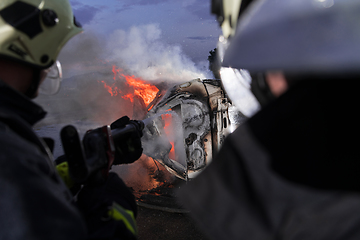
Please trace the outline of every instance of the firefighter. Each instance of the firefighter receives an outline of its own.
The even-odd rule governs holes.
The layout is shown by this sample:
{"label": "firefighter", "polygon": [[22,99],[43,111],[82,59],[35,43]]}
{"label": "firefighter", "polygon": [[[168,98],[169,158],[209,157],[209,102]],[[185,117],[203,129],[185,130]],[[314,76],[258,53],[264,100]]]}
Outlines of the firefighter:
{"label": "firefighter", "polygon": [[[223,84],[243,81],[243,76],[238,71],[245,68],[250,75],[251,87],[262,103],[258,111],[250,111],[252,117],[226,138],[219,153],[208,167],[194,180],[180,189],[179,198],[183,205],[191,210],[191,214],[210,239],[360,239],[360,233],[360,174],[360,155],[357,139],[360,133],[358,107],[358,90],[360,86],[360,2],[355,0],[344,1],[338,0],[261,0],[250,3],[237,22],[237,16],[224,15],[224,19],[235,19],[238,25],[232,34],[219,38],[228,46],[224,51],[221,74]],[[216,1],[223,12],[230,0]],[[237,106],[242,102],[234,100],[237,96],[230,96]]]}
{"label": "firefighter", "polygon": [[[82,31],[80,24],[75,20],[68,0],[3,0],[0,4],[0,139],[0,239],[136,239],[136,227],[134,218],[136,214],[136,206],[134,197],[119,177],[112,173],[104,184],[85,186],[78,196],[77,203],[56,170],[51,152],[42,139],[38,138],[32,129],[33,125],[44,117],[46,113],[42,108],[32,101],[40,91],[51,93],[57,92],[61,75],[60,63],[56,60],[60,50],[67,41]],[[141,149],[134,149],[139,152],[136,156],[141,155]]]}

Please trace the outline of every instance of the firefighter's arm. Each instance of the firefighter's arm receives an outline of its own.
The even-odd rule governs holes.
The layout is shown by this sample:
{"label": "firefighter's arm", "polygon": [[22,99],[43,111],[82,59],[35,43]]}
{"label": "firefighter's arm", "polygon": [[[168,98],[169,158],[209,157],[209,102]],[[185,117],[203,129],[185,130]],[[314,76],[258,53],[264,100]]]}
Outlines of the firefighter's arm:
{"label": "firefighter's arm", "polygon": [[110,173],[108,178],[105,184],[96,186],[92,185],[88,185],[83,188],[78,195],[78,199],[77,203],[86,221],[89,231],[90,236],[95,238],[98,236],[108,236],[104,239],[136,239],[137,233],[135,218],[137,214],[137,208],[134,196],[129,189],[119,177],[114,173]]}
{"label": "firefighter's arm", "polygon": [[142,132],[144,125],[143,121],[130,120],[126,115],[111,124],[111,129],[108,125],[95,129],[89,130],[84,136],[82,141],[77,130],[74,126],[69,125],[64,127],[61,131],[61,139],[65,155],[56,160],[57,168],[63,179],[70,188],[73,183],[82,184],[104,182],[113,164],[117,165],[131,163],[139,159],[143,151],[141,142]]}
{"label": "firefighter's arm", "polygon": [[[109,176],[104,184],[93,184],[84,186],[78,195],[77,205],[82,213],[88,227],[90,237],[107,237],[104,239],[136,239],[137,231],[135,219],[137,211],[135,200],[133,195],[120,178],[114,173],[110,173]],[[78,193],[80,185],[73,181],[69,173],[68,165],[65,157],[64,156],[57,158],[57,170],[60,176],[74,195]]]}

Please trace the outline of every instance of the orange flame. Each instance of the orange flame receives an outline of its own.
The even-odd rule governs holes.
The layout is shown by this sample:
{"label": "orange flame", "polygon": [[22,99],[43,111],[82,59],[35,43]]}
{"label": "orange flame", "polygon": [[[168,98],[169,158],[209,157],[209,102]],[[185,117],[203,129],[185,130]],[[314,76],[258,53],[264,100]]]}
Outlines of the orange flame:
{"label": "orange flame", "polygon": [[126,80],[128,84],[134,88],[134,94],[141,97],[144,101],[146,105],[150,104],[154,99],[155,98],[157,93],[159,90],[156,86],[146,83],[142,79],[138,78],[136,78],[133,76],[127,76],[123,74],[122,75]]}
{"label": "orange flame", "polygon": [[112,67],[112,71],[114,75],[113,79],[114,79],[115,82],[111,85],[106,84],[105,81],[100,81],[104,84],[104,88],[112,95],[110,96],[117,96],[117,95],[122,93],[120,89],[116,86],[116,80],[117,78],[121,79],[125,79],[127,84],[132,87],[133,91],[133,93],[129,93],[121,97],[124,99],[127,99],[134,103],[134,97],[137,96],[141,97],[146,105],[148,105],[153,101],[157,94],[159,90],[157,87],[146,82],[140,78],[136,78],[135,76],[129,76],[122,73],[123,71],[122,69],[118,68],[114,65]]}
{"label": "orange flame", "polygon": [[115,65],[113,65],[112,70],[112,71],[114,75],[113,79],[114,79],[115,82],[116,78],[117,73],[118,73],[122,70],[119,68],[117,69]]}
{"label": "orange flame", "polygon": [[128,99],[132,102],[134,102],[134,95],[130,93],[128,94],[127,94],[121,97],[124,99]]}
{"label": "orange flame", "polygon": [[117,96],[119,92],[120,94],[121,92],[121,90],[116,87],[115,84],[115,83],[111,85],[112,86],[106,84],[105,81],[100,81],[104,84],[104,88],[112,95],[110,96]]}
{"label": "orange flame", "polygon": [[[163,114],[162,117],[163,120],[165,125],[164,126],[164,130],[166,134],[166,135],[171,136],[173,134],[172,129],[172,114]],[[170,141],[170,143],[172,146],[172,147],[169,154],[169,158],[171,159],[175,159],[175,155],[174,142],[172,141]]]}

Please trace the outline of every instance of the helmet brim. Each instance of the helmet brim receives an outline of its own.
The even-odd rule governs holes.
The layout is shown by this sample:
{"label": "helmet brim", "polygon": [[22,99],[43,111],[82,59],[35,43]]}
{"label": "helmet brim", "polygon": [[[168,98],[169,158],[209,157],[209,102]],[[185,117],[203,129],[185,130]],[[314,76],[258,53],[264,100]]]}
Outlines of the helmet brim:
{"label": "helmet brim", "polygon": [[224,56],[223,66],[241,69],[247,69],[252,72],[260,72],[270,70],[281,70],[294,73],[319,74],[330,74],[359,71],[360,61],[360,1],[344,1],[328,0],[324,1],[301,0],[297,1],[281,0],[269,0],[254,4],[240,20],[240,24]]}

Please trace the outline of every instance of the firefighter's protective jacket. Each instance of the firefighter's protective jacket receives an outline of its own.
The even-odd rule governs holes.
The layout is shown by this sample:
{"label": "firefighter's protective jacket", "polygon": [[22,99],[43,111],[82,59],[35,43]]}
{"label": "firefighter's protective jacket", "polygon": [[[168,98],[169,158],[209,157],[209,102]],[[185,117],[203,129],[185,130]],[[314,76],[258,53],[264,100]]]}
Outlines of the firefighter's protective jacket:
{"label": "firefighter's protective jacket", "polygon": [[346,81],[322,81],[305,81],[294,87],[275,101],[266,107],[249,120],[226,139],[220,152],[211,164],[196,178],[181,189],[179,193],[181,203],[188,209],[210,239],[323,239],[360,239],[360,173],[360,155],[358,138],[360,133],[358,107],[358,90],[360,85],[358,80]]}
{"label": "firefighter's protective jacket", "polygon": [[[15,91],[0,81],[0,207],[0,239],[25,239],[29,240],[50,239],[54,240],[59,239],[86,239],[90,238],[86,220],[73,201],[73,197],[56,171],[48,149],[41,139],[36,136],[31,126],[45,116],[44,110],[24,96]],[[125,225],[120,221],[116,229],[112,229],[115,225],[110,223],[110,230],[104,221],[100,227],[106,229],[106,235],[103,239],[121,239],[111,234],[111,232],[119,231]],[[97,232],[97,237],[101,234]]]}

